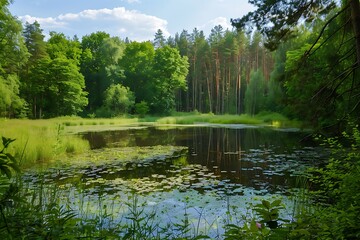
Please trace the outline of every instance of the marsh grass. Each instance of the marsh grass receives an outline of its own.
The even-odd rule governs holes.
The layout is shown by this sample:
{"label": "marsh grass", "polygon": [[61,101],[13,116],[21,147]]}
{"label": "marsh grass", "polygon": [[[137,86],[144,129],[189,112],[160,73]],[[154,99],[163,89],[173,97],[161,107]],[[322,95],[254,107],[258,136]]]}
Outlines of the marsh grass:
{"label": "marsh grass", "polygon": [[[275,231],[268,228],[258,229],[255,224],[258,220],[254,219],[254,214],[249,214],[252,205],[248,206],[247,213],[239,213],[237,209],[232,209],[231,205],[225,206],[228,210],[225,215],[219,214],[212,223],[207,217],[214,218],[214,216],[207,216],[205,208],[196,208],[197,218],[194,214],[194,209],[189,202],[189,197],[183,198],[183,212],[179,212],[176,218],[168,218],[168,222],[162,222],[158,215],[167,215],[167,211],[172,211],[171,209],[163,210],[148,205],[146,200],[134,192],[124,193],[115,199],[103,192],[91,195],[81,189],[76,190],[58,185],[46,185],[43,178],[36,188],[19,184],[18,190],[13,193],[16,205],[8,206],[4,210],[7,228],[1,228],[4,224],[0,224],[0,239],[131,239],[288,239],[279,237],[280,231],[289,230],[288,228],[280,228]],[[225,233],[219,229],[223,226],[218,222],[223,222],[228,225]],[[256,238],[270,235],[274,238]],[[206,228],[202,229],[201,222],[205,222]]]}
{"label": "marsh grass", "polygon": [[58,123],[58,124],[62,124],[66,126],[80,126],[99,125],[121,125],[138,123],[140,119],[136,118],[127,117],[119,118],[82,118],[74,116],[63,116],[65,117],[60,117],[48,120],[48,121],[52,121]]}
{"label": "marsh grass", "polygon": [[65,126],[53,120],[0,120],[0,136],[10,137],[17,140],[10,146],[9,150],[18,160],[22,167],[30,166],[36,163],[41,163],[46,162],[55,158],[61,158],[62,154],[79,153],[89,149],[89,143],[86,141],[74,135],[65,135],[63,132]]}
{"label": "marsh grass", "polygon": [[202,123],[225,124],[246,124],[257,125],[262,124],[265,122],[263,120],[252,117],[248,115],[225,115],[203,114],[198,114],[196,115],[187,115],[173,116],[161,118],[156,121],[157,123],[164,124],[189,124]]}
{"label": "marsh grass", "polygon": [[84,192],[77,192],[79,199],[74,201],[74,191],[54,185],[48,185],[41,181],[35,189],[18,182],[18,186],[17,190],[12,192],[12,198],[16,200],[13,205],[9,205],[4,208],[4,221],[0,223],[0,239],[7,239],[120,239],[203,239],[208,237],[202,237],[192,229],[192,225],[187,218],[186,208],[184,211],[184,221],[178,224],[174,223],[163,223],[156,219],[157,213],[155,208],[149,211],[146,202],[139,200],[139,196],[135,193],[129,193],[122,196],[121,204],[115,204],[115,199],[110,205],[107,194],[100,192],[91,198]]}
{"label": "marsh grass", "polygon": [[196,112],[184,113],[174,112],[170,117],[146,117],[142,119],[132,118],[90,119],[85,119],[78,117],[62,117],[45,120],[40,120],[0,119],[0,136],[10,137],[16,139],[10,150],[23,165],[28,166],[37,163],[46,162],[55,158],[61,158],[63,154],[75,154],[83,152],[90,148],[88,142],[72,134],[87,131],[96,131],[113,130],[121,127],[138,125],[139,124],[193,124],[201,123],[220,124],[239,124],[262,125],[271,125],[277,127],[300,125],[293,121],[290,121],[285,117],[277,113],[261,113],[254,117],[247,115],[215,115],[211,113],[207,114],[202,114]]}
{"label": "marsh grass", "polygon": [[261,112],[255,116],[255,118],[264,122],[265,123],[269,124],[274,127],[288,127],[299,128],[303,128],[303,123],[297,120],[291,120],[279,113],[273,112]]}
{"label": "marsh grass", "polygon": [[0,119],[0,136],[10,137],[17,140],[11,146],[9,150],[20,162],[22,166],[30,166],[35,163],[43,163],[56,158],[60,160],[63,154],[76,154],[81,153],[89,149],[89,143],[77,136],[70,133],[75,133],[90,129],[94,126],[101,128],[106,128],[106,126],[110,126],[114,127],[137,123],[139,119],[133,118],[99,119],[85,119],[78,117],[61,117],[57,118],[44,120],[8,119]]}
{"label": "marsh grass", "polygon": [[153,119],[156,123],[161,124],[194,124],[199,123],[222,124],[238,124],[259,125],[263,125],[275,127],[286,127],[301,128],[301,122],[294,120],[290,120],[286,117],[279,113],[269,112],[262,112],[254,116],[246,115],[248,114],[236,115],[231,115],[227,114],[223,115],[215,115],[211,113],[206,114],[202,114],[195,112],[191,113],[174,113],[170,116],[156,119]]}

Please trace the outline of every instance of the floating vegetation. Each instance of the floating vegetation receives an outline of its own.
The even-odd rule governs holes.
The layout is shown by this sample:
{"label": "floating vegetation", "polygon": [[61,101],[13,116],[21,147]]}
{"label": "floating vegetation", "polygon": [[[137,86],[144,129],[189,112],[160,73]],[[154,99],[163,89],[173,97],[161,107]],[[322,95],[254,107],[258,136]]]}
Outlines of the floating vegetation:
{"label": "floating vegetation", "polygon": [[[205,166],[187,163],[187,151],[184,147],[156,146],[158,147],[113,149],[104,149],[91,151],[89,161],[80,160],[73,161],[71,165],[65,161],[55,167],[50,168],[46,171],[39,172],[35,171],[28,172],[23,176],[27,182],[37,183],[46,178],[48,183],[52,182],[61,185],[72,184],[94,192],[94,188],[102,191],[113,192],[119,191],[124,192],[136,192],[139,194],[146,194],[161,191],[169,191],[175,189],[182,191],[192,189],[202,192],[210,190],[224,189],[226,180],[220,180],[219,176],[215,176],[213,172]],[[224,193],[229,193],[237,188],[242,187],[239,183],[226,186]],[[149,152],[151,152],[152,157],[149,157]]]}
{"label": "floating vegetation", "polygon": [[[130,207],[135,195],[143,215],[149,216],[156,211],[156,225],[163,229],[167,227],[164,223],[171,221],[175,227],[184,222],[184,216],[196,232],[193,236],[205,234],[218,239],[222,234],[223,226],[245,215],[248,206],[265,198],[291,196],[293,183],[307,166],[311,166],[323,158],[318,149],[293,145],[285,148],[277,142],[273,143],[274,135],[289,137],[284,133],[267,130],[263,132],[258,128],[221,128],[214,126],[205,127],[161,130],[155,127],[122,130],[117,132],[91,133],[82,136],[88,140],[93,139],[101,143],[90,143],[92,150],[69,158],[63,158],[50,162],[45,166],[34,168],[24,173],[23,179],[28,189],[46,188],[54,186],[64,192],[60,199],[61,203],[78,212],[80,218],[93,219],[105,212],[111,223],[128,222],[132,217]],[[252,141],[253,134],[260,133],[267,137],[264,141]],[[178,229],[167,229],[175,239]],[[248,147],[242,147],[239,143],[246,143]],[[250,133],[248,138],[244,138],[244,133]],[[275,141],[282,140],[281,137],[275,137]],[[230,211],[232,220],[228,219]],[[116,225],[108,227],[116,229]],[[289,215],[285,212],[283,218]]]}

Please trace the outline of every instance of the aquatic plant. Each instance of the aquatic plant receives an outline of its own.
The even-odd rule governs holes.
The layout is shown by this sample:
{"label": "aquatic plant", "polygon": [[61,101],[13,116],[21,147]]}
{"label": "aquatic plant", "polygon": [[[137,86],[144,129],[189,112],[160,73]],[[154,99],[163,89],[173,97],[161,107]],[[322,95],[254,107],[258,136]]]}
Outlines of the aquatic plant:
{"label": "aquatic plant", "polygon": [[[314,185],[312,192],[315,205],[313,212],[305,214],[299,216],[301,223],[295,228],[302,231],[312,238],[331,239],[360,239],[360,217],[359,215],[360,209],[360,133],[359,126],[349,123],[349,130],[342,133],[342,138],[332,138],[320,139],[324,141],[324,145],[332,151],[329,159],[325,166],[318,168],[314,168],[309,172],[312,173],[311,181]],[[302,232],[298,231],[299,235]]]}
{"label": "aquatic plant", "polygon": [[7,177],[9,180],[12,176],[13,175],[13,171],[19,171],[19,169],[17,161],[16,161],[14,156],[6,151],[11,143],[15,141],[15,139],[5,138],[7,137],[2,137],[2,145],[3,147],[1,151],[0,152],[0,173],[7,176]]}
{"label": "aquatic plant", "polygon": [[266,224],[269,228],[273,229],[278,228],[279,224],[279,218],[280,210],[285,208],[284,207],[281,200],[282,199],[277,199],[271,202],[265,199],[261,201],[261,203],[254,206],[254,211],[260,216],[261,220],[260,222]]}

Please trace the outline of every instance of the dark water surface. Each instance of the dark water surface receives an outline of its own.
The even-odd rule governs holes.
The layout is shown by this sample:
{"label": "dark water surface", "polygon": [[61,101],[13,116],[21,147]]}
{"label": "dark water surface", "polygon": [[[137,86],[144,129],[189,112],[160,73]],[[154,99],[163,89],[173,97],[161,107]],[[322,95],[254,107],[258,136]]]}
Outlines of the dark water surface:
{"label": "dark water surface", "polygon": [[[188,219],[196,235],[204,234],[216,239],[222,239],[225,224],[246,224],[240,220],[247,216],[251,208],[262,199],[281,199],[285,207],[281,214],[281,218],[290,220],[294,213],[294,188],[302,187],[297,184],[305,169],[320,162],[323,156],[322,151],[311,142],[302,141],[307,134],[293,129],[283,130],[242,125],[207,125],[209,126],[145,127],[137,127],[117,131],[89,132],[79,135],[89,141],[92,150],[80,158],[76,156],[65,164],[46,168],[39,172],[32,170],[24,174],[24,181],[28,183],[28,188],[55,190],[58,199],[67,208],[77,212],[79,219],[98,219],[105,210],[107,216],[100,222],[114,228],[126,225],[133,216],[133,209],[139,208],[145,218],[155,212],[153,222],[166,229],[167,223],[172,222],[174,227],[184,222],[184,218]],[[168,229],[173,237],[180,236],[176,229]],[[133,204],[135,197],[139,207],[134,208]],[[146,151],[145,157],[137,156]],[[168,154],[161,150],[173,152]]]}
{"label": "dark water surface", "polygon": [[200,165],[206,167],[208,171],[226,182],[237,184],[270,193],[283,192],[290,188],[294,187],[298,176],[308,167],[319,162],[322,156],[312,142],[302,141],[308,133],[292,130],[278,130],[241,125],[230,125],[227,126],[193,127],[163,128],[149,127],[124,130],[119,131],[93,132],[84,133],[83,137],[89,141],[92,149],[118,147],[139,147],[163,145],[184,146],[188,148],[187,163],[194,165]]}

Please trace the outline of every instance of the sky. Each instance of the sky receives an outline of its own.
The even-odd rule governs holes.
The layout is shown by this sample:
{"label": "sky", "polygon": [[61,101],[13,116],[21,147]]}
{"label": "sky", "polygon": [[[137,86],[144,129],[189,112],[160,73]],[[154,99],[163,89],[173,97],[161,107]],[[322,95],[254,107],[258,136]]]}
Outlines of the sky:
{"label": "sky", "polygon": [[196,29],[203,30],[207,37],[212,28],[217,25],[222,25],[224,29],[232,29],[229,19],[240,17],[252,10],[252,6],[245,0],[16,0],[9,6],[10,12],[23,22],[33,23],[35,20],[39,22],[44,34],[48,36],[51,31],[61,32],[70,37],[76,35],[80,38],[91,33],[99,31],[104,31],[108,33],[112,36],[118,36],[124,40],[127,36],[130,40],[139,41],[153,40],[156,32],[160,28],[163,32],[165,37],[173,36],[177,33],[181,33],[184,29],[191,33],[195,27]]}

